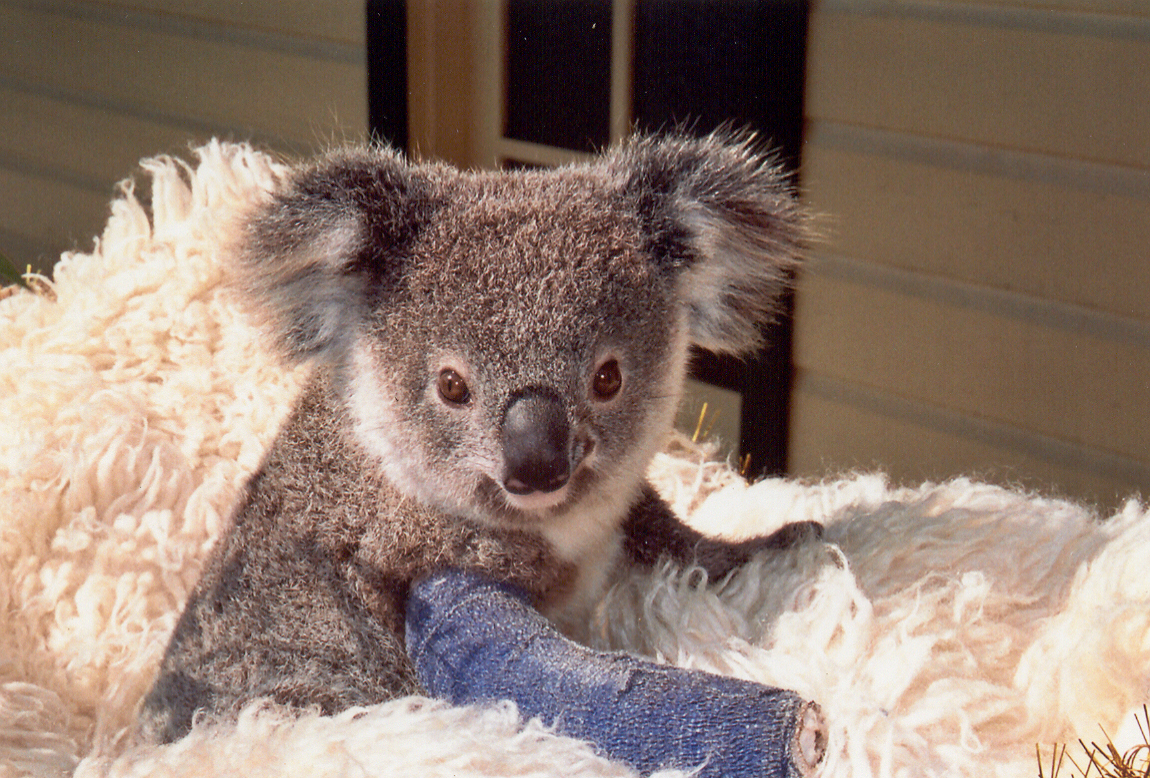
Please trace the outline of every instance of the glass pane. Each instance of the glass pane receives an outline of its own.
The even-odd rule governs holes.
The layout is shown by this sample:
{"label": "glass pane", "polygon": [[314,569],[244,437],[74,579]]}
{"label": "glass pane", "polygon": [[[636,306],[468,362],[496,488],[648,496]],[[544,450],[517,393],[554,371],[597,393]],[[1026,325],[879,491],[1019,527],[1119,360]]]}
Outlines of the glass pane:
{"label": "glass pane", "polygon": [[509,0],[507,8],[507,42],[508,46],[505,137],[540,144],[579,151],[594,151],[608,144],[610,127],[610,85],[611,3],[600,0]]}
{"label": "glass pane", "polygon": [[636,4],[633,115],[641,129],[656,131],[684,125],[696,133],[704,134],[724,123],[752,127],[781,149],[790,166],[797,167],[801,142],[807,10],[807,2],[799,0],[638,0]]}
{"label": "glass pane", "polygon": [[400,150],[406,150],[408,138],[406,8],[406,0],[368,0],[366,7],[367,21],[367,38],[369,129],[372,138],[386,143]]}

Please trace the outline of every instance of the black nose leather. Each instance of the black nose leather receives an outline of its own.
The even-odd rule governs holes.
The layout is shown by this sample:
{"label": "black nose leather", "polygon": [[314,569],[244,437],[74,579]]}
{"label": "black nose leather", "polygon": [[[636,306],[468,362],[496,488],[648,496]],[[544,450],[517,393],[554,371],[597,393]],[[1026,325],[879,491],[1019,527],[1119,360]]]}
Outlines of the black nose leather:
{"label": "black nose leather", "polygon": [[569,452],[570,430],[565,411],[561,403],[549,394],[530,392],[514,398],[505,411],[502,428],[504,471],[503,486],[512,494],[525,495],[537,492],[553,492],[563,487],[570,478],[571,468]]}

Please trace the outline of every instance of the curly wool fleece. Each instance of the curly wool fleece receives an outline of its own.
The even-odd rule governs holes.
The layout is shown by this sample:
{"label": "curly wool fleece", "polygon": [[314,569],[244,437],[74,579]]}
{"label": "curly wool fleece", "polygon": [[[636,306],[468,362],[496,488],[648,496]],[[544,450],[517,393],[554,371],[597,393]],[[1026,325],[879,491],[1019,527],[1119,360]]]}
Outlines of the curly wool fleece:
{"label": "curly wool fleece", "polygon": [[[282,169],[249,147],[214,143],[197,150],[193,166],[166,158],[143,163],[152,188],[150,210],[125,187],[93,252],[64,255],[47,294],[14,293],[0,303],[0,776],[231,775],[627,775],[580,744],[519,720],[513,708],[457,709],[415,698],[328,718],[285,719],[254,706],[228,730],[201,729],[165,748],[132,745],[134,715],[204,556],[291,404],[304,373],[286,371],[264,348],[226,290],[227,264],[221,253],[232,215],[261,196]],[[651,474],[663,494],[700,529],[740,537],[806,518],[826,523],[826,545],[758,561],[719,586],[703,587],[696,572],[666,569],[628,581],[601,604],[596,624],[599,645],[634,650],[674,663],[790,688],[822,705],[831,730],[824,776],[1033,776],[1035,744],[1099,739],[1101,724],[1121,748],[1137,735],[1132,714],[1150,697],[1150,516],[1136,501],[1103,522],[1081,506],[966,481],[895,490],[880,475],[857,475],[820,483],[769,480],[750,486],[697,448],[672,440]]]}

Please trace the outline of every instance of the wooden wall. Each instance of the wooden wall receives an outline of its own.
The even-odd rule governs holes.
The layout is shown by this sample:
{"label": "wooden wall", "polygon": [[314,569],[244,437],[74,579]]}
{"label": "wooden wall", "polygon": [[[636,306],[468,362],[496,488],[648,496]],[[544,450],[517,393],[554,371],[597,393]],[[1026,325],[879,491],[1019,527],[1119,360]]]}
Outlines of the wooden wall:
{"label": "wooden wall", "polygon": [[[848,468],[882,466],[903,482],[973,473],[1113,505],[1125,494],[1150,491],[1150,6],[1140,0],[983,0],[816,0],[810,36],[804,182],[825,236],[798,292],[791,471],[815,477]],[[115,182],[131,174],[142,155],[178,153],[212,136],[246,140],[301,155],[367,130],[363,2],[294,0],[252,3],[227,0],[0,0],[0,252],[47,270],[62,248],[87,248],[103,224]],[[413,140],[422,153],[467,161],[473,141],[470,113],[449,99],[431,101],[429,86],[483,59],[484,49],[458,28],[436,48],[431,33],[451,30],[417,15],[412,34]],[[475,13],[490,6],[451,0],[437,9]]]}
{"label": "wooden wall", "polygon": [[48,271],[61,250],[76,247],[87,250],[104,223],[115,183],[133,173],[141,157],[162,153],[185,155],[191,146],[213,137],[249,141],[288,153],[308,154],[339,139],[366,137],[367,117],[363,2],[354,0],[239,2],[228,0],[23,0],[0,0],[0,249],[22,267],[28,263]]}
{"label": "wooden wall", "polygon": [[973,473],[1113,506],[1133,491],[1150,497],[1150,5],[1136,0],[1065,0],[1044,3],[823,0],[813,12],[809,51],[804,181],[825,237],[801,285],[796,320],[796,380],[790,470],[812,477],[854,467],[882,466],[901,482]]}

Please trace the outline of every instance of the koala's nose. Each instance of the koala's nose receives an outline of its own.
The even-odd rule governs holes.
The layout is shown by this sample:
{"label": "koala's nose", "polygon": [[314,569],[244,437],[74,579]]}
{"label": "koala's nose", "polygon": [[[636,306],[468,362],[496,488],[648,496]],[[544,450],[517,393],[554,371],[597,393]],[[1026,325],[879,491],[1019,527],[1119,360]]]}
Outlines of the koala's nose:
{"label": "koala's nose", "polygon": [[563,487],[570,478],[569,442],[570,432],[565,410],[559,400],[546,393],[530,391],[515,397],[505,411],[502,428],[502,438],[505,469],[503,483],[508,492],[518,495],[553,492]]}

